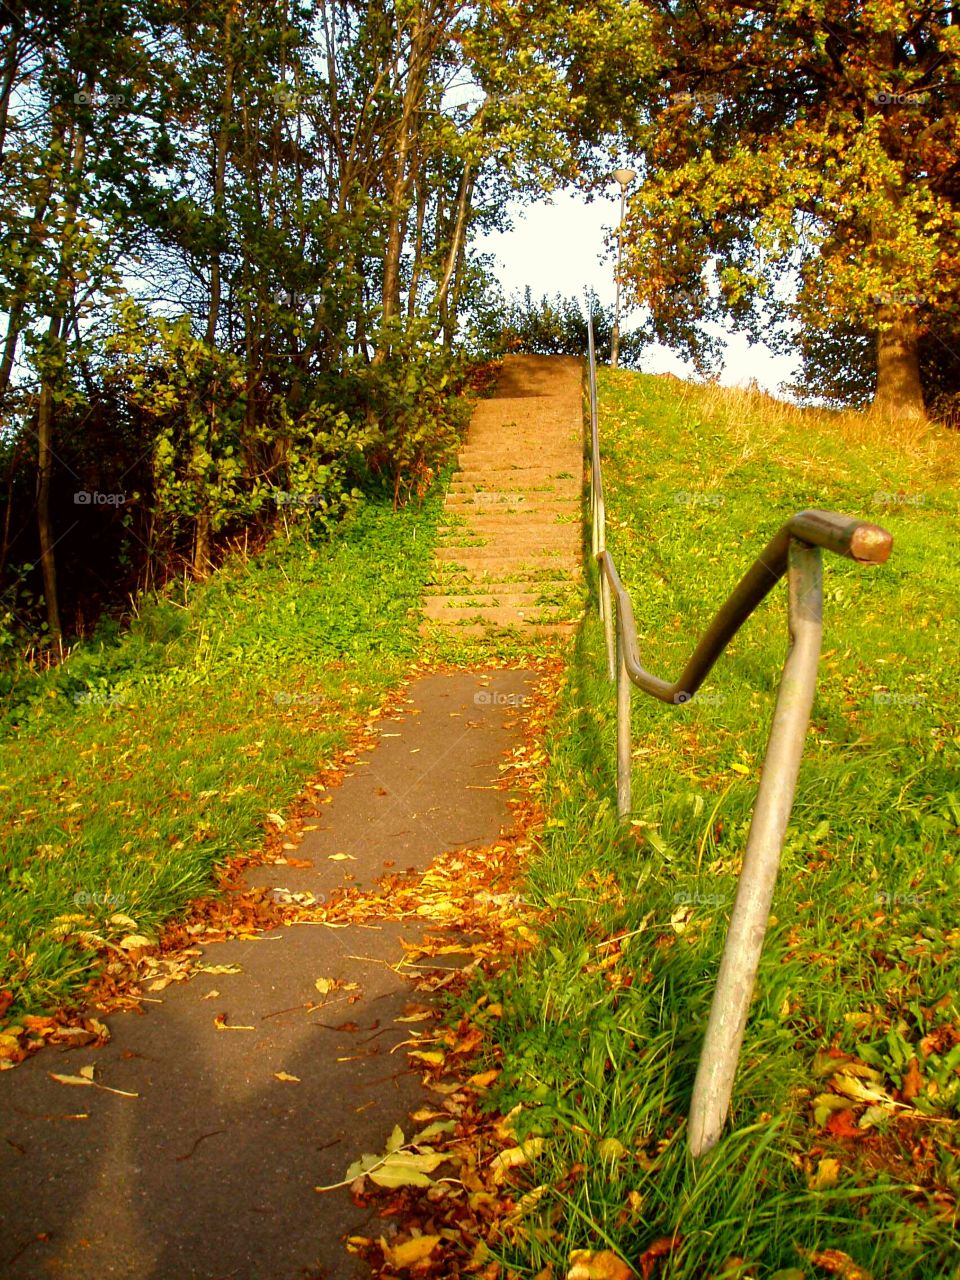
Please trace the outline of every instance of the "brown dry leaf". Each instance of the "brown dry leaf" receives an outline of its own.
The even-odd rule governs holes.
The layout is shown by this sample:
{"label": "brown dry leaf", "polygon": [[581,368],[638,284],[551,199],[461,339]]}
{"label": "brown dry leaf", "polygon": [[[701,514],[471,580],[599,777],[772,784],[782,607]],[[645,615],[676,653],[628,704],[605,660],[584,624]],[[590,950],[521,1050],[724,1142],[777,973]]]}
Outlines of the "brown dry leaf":
{"label": "brown dry leaf", "polygon": [[847,1253],[834,1249],[827,1249],[820,1251],[801,1251],[811,1263],[830,1274],[839,1276],[843,1280],[873,1280],[872,1274],[859,1266]]}
{"label": "brown dry leaf", "polygon": [[645,1250],[639,1261],[643,1280],[650,1280],[656,1267],[658,1260],[666,1257],[682,1243],[682,1236],[676,1235],[668,1238],[660,1238]]}
{"label": "brown dry leaf", "polygon": [[440,1235],[425,1235],[416,1237],[397,1245],[391,1246],[381,1236],[380,1243],[386,1263],[397,1268],[408,1268],[429,1257],[441,1240]]}
{"label": "brown dry leaf", "polygon": [[616,1254],[608,1250],[597,1253],[587,1250],[573,1250],[570,1257],[571,1265],[567,1273],[566,1280],[631,1280],[637,1273]]}
{"label": "brown dry leaf", "polygon": [[912,1101],[923,1089],[924,1081],[919,1069],[918,1059],[914,1056],[910,1061],[903,1079],[903,1083],[901,1091],[903,1098],[907,1101]]}

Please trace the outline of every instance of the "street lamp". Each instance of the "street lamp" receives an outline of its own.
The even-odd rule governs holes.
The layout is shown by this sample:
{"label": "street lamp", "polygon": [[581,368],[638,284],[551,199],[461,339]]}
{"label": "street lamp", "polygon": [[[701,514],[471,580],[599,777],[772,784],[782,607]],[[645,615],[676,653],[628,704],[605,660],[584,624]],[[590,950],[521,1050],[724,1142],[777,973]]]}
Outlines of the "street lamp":
{"label": "street lamp", "polygon": [[628,169],[618,169],[611,174],[621,187],[620,219],[618,229],[617,258],[615,280],[615,311],[611,345],[611,368],[618,367],[620,331],[620,302],[622,250],[625,209],[626,189],[636,176],[636,172]]}

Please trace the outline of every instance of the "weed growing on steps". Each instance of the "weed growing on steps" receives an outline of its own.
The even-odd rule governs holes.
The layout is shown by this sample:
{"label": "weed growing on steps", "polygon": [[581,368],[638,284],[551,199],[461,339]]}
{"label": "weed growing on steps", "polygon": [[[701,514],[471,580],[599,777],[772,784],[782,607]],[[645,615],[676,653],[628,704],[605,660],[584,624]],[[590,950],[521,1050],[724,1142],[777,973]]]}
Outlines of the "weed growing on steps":
{"label": "weed growing on steps", "polygon": [[[818,506],[872,519],[893,531],[896,548],[887,566],[867,570],[825,553],[825,634],[819,686],[726,1136],[695,1168],[686,1153],[684,1123],[787,644],[785,590],[780,586],[743,629],[695,701],[673,709],[633,693],[633,813],[623,829],[615,818],[615,695],[606,680],[602,632],[591,610],[578,635],[548,753],[546,826],[527,874],[526,899],[551,913],[540,948],[522,964],[478,980],[463,999],[465,1008],[482,993],[503,1006],[488,1056],[502,1071],[489,1103],[503,1113],[522,1103],[515,1132],[547,1138],[521,1185],[537,1188],[521,1226],[491,1244],[492,1256],[519,1275],[566,1274],[573,1249],[615,1250],[635,1267],[656,1242],[643,1267],[674,1280],[801,1280],[825,1274],[815,1256],[839,1249],[875,1279],[959,1277],[955,1208],[960,1188],[960,1058],[957,837],[960,833],[957,622],[960,609],[956,442],[941,434],[868,448],[833,415],[769,407],[759,401],[618,371],[601,374],[601,418],[610,546],[634,599],[645,664],[670,679],[680,670],[697,636],[768,538],[793,511]],[[857,1102],[835,1082],[845,1062],[865,1093]]]}

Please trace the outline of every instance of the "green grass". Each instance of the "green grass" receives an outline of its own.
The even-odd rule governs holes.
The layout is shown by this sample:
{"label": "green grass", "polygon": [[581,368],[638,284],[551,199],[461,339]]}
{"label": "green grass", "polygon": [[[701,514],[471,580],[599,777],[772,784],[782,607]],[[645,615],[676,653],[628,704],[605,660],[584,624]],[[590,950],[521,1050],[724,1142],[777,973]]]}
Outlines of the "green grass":
{"label": "green grass", "polygon": [[[937,435],[918,441],[874,440],[862,419],[779,407],[761,396],[688,387],[640,374],[601,372],[600,417],[610,546],[635,605],[644,663],[673,680],[709,619],[771,535],[794,511],[817,506],[871,519],[891,529],[896,545],[887,566],[866,569],[825,553],[825,655],[726,1135],[695,1167],[686,1153],[684,1121],[746,837],[787,638],[785,587],[780,585],[741,631],[694,702],[671,708],[633,692],[633,813],[624,829],[615,820],[615,699],[605,677],[602,632],[591,610],[579,636],[548,745],[548,820],[524,890],[531,904],[548,912],[542,947],[515,966],[477,982],[504,1006],[490,1060],[503,1068],[489,1103],[504,1113],[522,1102],[519,1131],[549,1138],[528,1176],[545,1191],[519,1238],[495,1241],[491,1253],[518,1276],[566,1273],[572,1248],[615,1249],[633,1266],[654,1240],[677,1237],[653,1275],[683,1280],[728,1276],[813,1280],[824,1273],[803,1251],[841,1249],[877,1279],[960,1277],[955,1211],[960,1185],[960,960],[958,919],[960,798],[957,710],[960,591],[957,442]],[[828,1133],[812,1102],[827,1090],[831,1046],[876,1069],[887,1091],[901,1088],[909,1060],[918,1058],[924,1084],[907,1120],[882,1112],[867,1142]],[[840,1161],[837,1185],[817,1190],[808,1185],[824,1157]],[[608,971],[599,964],[622,934],[622,959]]]}
{"label": "green grass", "polygon": [[419,511],[414,504],[396,514],[385,506],[370,502],[326,544],[312,545],[300,536],[275,539],[257,559],[233,558],[210,582],[145,603],[129,633],[111,642],[84,646],[61,667],[39,677],[21,671],[6,692],[0,782],[0,988],[14,992],[11,1013],[46,1011],[75,992],[96,966],[96,951],[75,938],[82,930],[109,941],[130,932],[130,924],[109,920],[119,912],[148,935],[191,898],[211,888],[213,871],[228,858],[261,845],[267,812],[282,812],[389,687],[401,678],[419,651],[420,602],[429,571],[442,497],[438,488]]}

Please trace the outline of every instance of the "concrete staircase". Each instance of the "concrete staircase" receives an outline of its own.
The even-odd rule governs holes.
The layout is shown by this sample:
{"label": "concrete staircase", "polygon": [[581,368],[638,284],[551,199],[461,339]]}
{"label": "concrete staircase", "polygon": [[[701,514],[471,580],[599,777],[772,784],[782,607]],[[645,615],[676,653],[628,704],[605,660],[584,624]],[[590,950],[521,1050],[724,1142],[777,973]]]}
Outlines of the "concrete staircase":
{"label": "concrete staircase", "polygon": [[582,457],[582,361],[572,357],[505,356],[493,398],[477,402],[455,476],[448,488],[432,579],[425,605],[426,626],[439,623],[462,634],[482,634],[492,629],[515,628],[539,634],[559,634],[571,630],[580,607]]}

